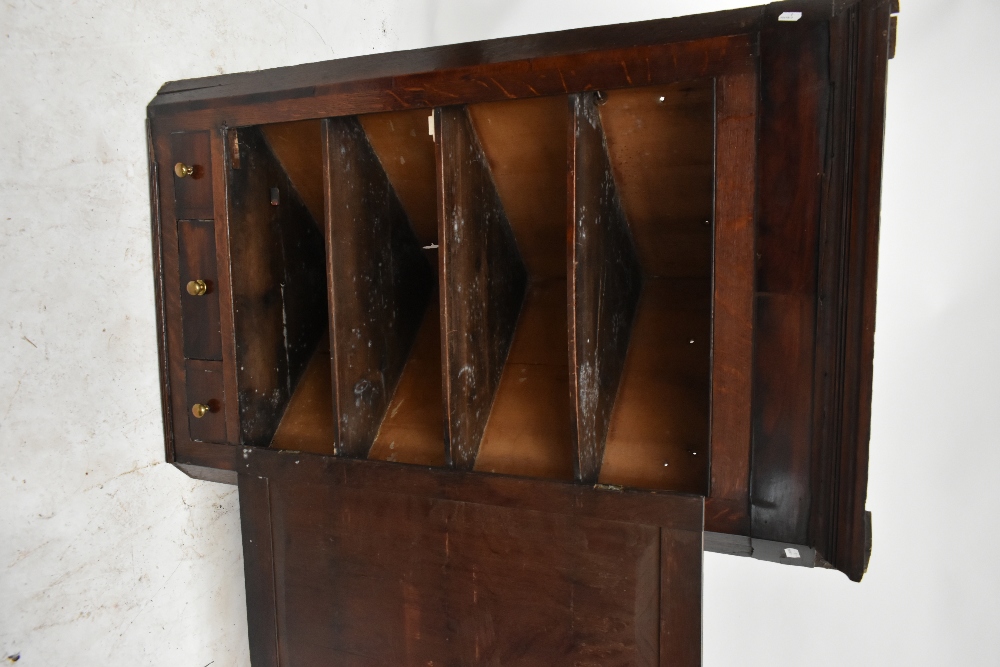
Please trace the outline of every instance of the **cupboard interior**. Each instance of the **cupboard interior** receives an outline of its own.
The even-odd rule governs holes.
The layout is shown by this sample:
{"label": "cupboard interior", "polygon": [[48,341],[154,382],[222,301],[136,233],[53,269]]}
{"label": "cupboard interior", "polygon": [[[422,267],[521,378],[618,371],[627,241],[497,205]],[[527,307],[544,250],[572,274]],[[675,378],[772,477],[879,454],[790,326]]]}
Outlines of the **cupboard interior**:
{"label": "cupboard interior", "polygon": [[[457,416],[446,408],[449,384],[463,369],[441,356],[449,350],[442,309],[457,306],[439,272],[442,231],[471,223],[460,216],[449,216],[442,200],[449,151],[428,134],[428,109],[303,121],[248,128],[262,138],[251,146],[241,140],[241,153],[264,152],[277,164],[317,233],[308,238],[320,246],[305,259],[314,275],[318,256],[325,281],[305,287],[322,292],[283,306],[316,308],[320,300],[324,328],[309,340],[310,349],[301,370],[286,377],[287,406],[272,425],[271,447],[433,466],[446,466],[449,425]],[[714,170],[714,83],[710,80],[606,91],[595,97],[601,145],[614,180],[614,203],[624,219],[640,279],[637,300],[624,325],[627,347],[616,381],[599,385],[610,410],[596,482],[630,487],[708,493]],[[570,262],[581,183],[573,180],[571,99],[561,96],[469,105],[464,112],[527,277],[500,369],[474,450],[472,470],[570,480],[579,469],[579,436],[571,408],[579,399],[571,382],[571,313],[587,305],[599,313],[610,295],[581,289]],[[234,278],[243,273],[234,253]]]}

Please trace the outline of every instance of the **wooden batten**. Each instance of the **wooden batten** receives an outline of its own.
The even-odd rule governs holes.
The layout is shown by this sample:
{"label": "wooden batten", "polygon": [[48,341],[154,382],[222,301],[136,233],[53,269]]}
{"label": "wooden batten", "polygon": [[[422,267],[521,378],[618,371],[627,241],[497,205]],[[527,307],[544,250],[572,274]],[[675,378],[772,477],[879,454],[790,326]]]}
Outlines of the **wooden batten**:
{"label": "wooden batten", "polygon": [[570,368],[573,429],[575,444],[575,472],[580,481],[597,482],[612,412],[625,360],[642,281],[642,273],[632,238],[616,188],[597,105],[599,98],[597,93],[584,93],[569,97],[572,119],[569,137],[570,193],[568,210],[572,226],[570,265]]}
{"label": "wooden batten", "polygon": [[484,155],[466,108],[461,106],[438,108],[435,119],[437,140],[436,148],[439,197],[439,280],[441,300],[442,352],[446,424],[446,449],[449,462],[457,468],[471,470],[474,466],[514,333],[527,285],[527,272]]}
{"label": "wooden batten", "polygon": [[368,456],[407,360],[433,291],[433,270],[425,258],[407,216],[360,123],[353,117],[325,119],[322,134],[323,170],[326,187],[327,247],[331,310],[330,331],[335,427],[335,450],[338,455],[363,458]]}
{"label": "wooden batten", "polygon": [[228,206],[237,379],[239,388],[239,444],[255,446],[269,445],[294,391],[327,327],[326,274],[323,240],[318,226],[257,127],[238,130],[239,169],[231,164],[227,170]]}

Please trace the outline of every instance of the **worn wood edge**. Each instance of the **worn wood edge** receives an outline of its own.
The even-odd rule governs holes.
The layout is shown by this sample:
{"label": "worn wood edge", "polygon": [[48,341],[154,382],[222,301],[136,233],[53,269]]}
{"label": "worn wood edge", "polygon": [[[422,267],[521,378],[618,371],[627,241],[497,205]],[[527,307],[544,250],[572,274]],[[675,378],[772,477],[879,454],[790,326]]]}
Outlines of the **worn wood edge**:
{"label": "worn wood edge", "polygon": [[165,461],[169,463],[175,461],[175,449],[173,425],[170,402],[170,380],[164,296],[164,274],[162,270],[163,257],[160,205],[159,178],[152,132],[152,124],[148,119],[145,124],[146,134],[147,162],[149,185],[152,257],[155,321],[157,336],[157,350],[161,416],[163,423]]}
{"label": "worn wood edge", "polygon": [[751,557],[753,553],[751,542],[751,538],[747,536],[717,532],[706,530],[704,534],[704,547],[705,551],[727,555],[746,557]]}
{"label": "worn wood edge", "polygon": [[566,515],[591,516],[613,521],[643,522],[665,528],[703,532],[703,514],[699,511],[696,519],[685,516],[692,508],[703,504],[703,496],[676,492],[632,490],[608,485],[584,485],[572,481],[542,478],[528,478],[496,473],[490,473],[371,460],[350,459],[290,450],[239,447],[234,449],[234,465],[238,473],[279,479],[288,474],[304,475],[314,483],[333,484],[390,494],[399,494],[445,499],[474,504],[494,505]]}
{"label": "worn wood edge", "polygon": [[[750,491],[752,464],[752,369],[753,363],[756,278],[755,261],[757,193],[756,173],[759,120],[759,58],[754,57],[743,70],[715,78],[715,132],[712,259],[712,312],[710,362],[711,384],[708,479],[708,496],[706,500],[706,529],[749,535],[751,522]],[[750,274],[742,287],[746,292],[749,320],[745,341],[733,333],[739,320],[733,311],[736,269],[741,266]],[[748,110],[752,113],[752,128],[748,133],[751,162],[742,169],[731,166],[728,157],[735,155],[741,136],[741,123]],[[733,489],[731,476],[723,475],[722,461],[732,465],[735,438],[741,436],[740,444],[742,489]],[[727,186],[737,192],[749,190],[746,201],[719,194]],[[728,95],[735,87],[738,92],[741,84],[749,86],[752,93],[746,100]],[[735,357],[746,364],[745,379],[733,372],[732,362]],[[734,251],[732,241],[737,238],[745,243],[744,254]],[[726,234],[727,244],[720,243],[720,231]],[[733,425],[741,419],[745,420],[734,433]],[[740,379],[746,380],[734,391],[733,385]],[[747,204],[745,211],[733,203]],[[746,223],[741,232],[740,220]]]}
{"label": "worn wood edge", "polygon": [[242,532],[249,648],[252,667],[278,667],[280,644],[274,565],[273,536],[269,479],[260,476],[240,474],[237,481],[239,492],[240,515]]}
{"label": "worn wood edge", "polygon": [[[287,97],[312,93],[316,87],[338,83],[358,83],[375,79],[407,76],[424,72],[534,59],[555,55],[569,55],[625,47],[689,41],[710,37],[749,33],[755,31],[765,7],[759,5],[745,8],[620,24],[603,25],[382,53],[353,56],[314,63],[172,81],[163,84],[148,106],[151,113],[178,103],[232,98],[239,94],[268,92],[282,93]],[[426,63],[437,61],[439,66],[426,69]],[[267,85],[273,81],[288,82],[284,85]]]}
{"label": "worn wood edge", "polygon": [[[331,369],[334,395],[334,442],[337,455],[364,459],[368,457],[380,430],[398,387],[427,309],[437,280],[429,263],[421,252],[420,244],[407,214],[362,124],[354,117],[323,119],[320,136],[323,165],[325,225],[318,226],[323,231],[326,255],[327,295]],[[344,415],[340,381],[341,363],[341,337],[337,336],[338,295],[353,293],[355,288],[341,286],[336,274],[336,262],[343,254],[334,252],[335,231],[341,227],[335,224],[333,208],[331,204],[333,184],[332,139],[333,126],[336,122],[341,137],[356,143],[359,158],[355,158],[353,173],[359,174],[358,161],[368,160],[380,176],[386,189],[384,201],[400,215],[387,224],[403,226],[409,235],[409,250],[416,259],[405,282],[416,284],[422,277],[424,286],[419,298],[423,305],[421,314],[402,348],[405,352],[396,374],[386,384],[385,398],[379,410],[373,412],[369,432],[372,436],[364,442],[347,443],[341,428],[342,421],[351,415]],[[397,285],[390,283],[386,290],[399,304],[403,301],[394,289]],[[389,255],[403,256],[403,246],[396,246]],[[388,244],[395,235],[391,231],[382,242]]]}
{"label": "worn wood edge", "polygon": [[236,345],[232,280],[232,267],[229,241],[230,237],[229,218],[229,174],[232,167],[230,153],[227,149],[227,128],[223,127],[210,134],[210,149],[212,153],[214,222],[216,253],[216,267],[218,284],[222,359],[223,395],[227,441],[233,445],[239,444],[240,432],[238,394],[238,374],[236,364]]}
{"label": "worn wood edge", "polygon": [[[438,108],[434,109],[435,137],[435,154],[439,195],[438,199],[439,289],[441,320],[442,372],[445,445],[445,459],[448,466],[470,471],[474,469],[503,377],[503,373],[520,323],[520,316],[528,293],[530,277],[524,264],[489,165],[466,105],[458,105],[449,110]],[[502,353],[495,361],[499,369],[493,386],[489,388],[489,406],[481,424],[474,428],[480,432],[466,453],[455,447],[453,408],[453,381],[460,375],[452,373],[454,366],[450,346],[452,327],[450,319],[452,295],[450,288],[452,270],[448,261],[452,243],[448,216],[450,195],[444,166],[446,158],[444,146],[446,133],[444,129],[446,113],[453,113],[464,127],[476,156],[476,161],[482,170],[501,216],[499,222],[506,235],[508,257],[490,257],[509,262],[510,281],[521,286],[514,291],[520,292],[517,308],[504,341]]]}
{"label": "worn wood edge", "polygon": [[887,64],[890,46],[889,23],[895,4],[889,0],[865,0],[831,22],[831,71],[836,93],[831,103],[830,140],[833,147],[827,156],[822,207],[821,252],[818,270],[817,351],[814,375],[815,403],[813,409],[815,459],[811,473],[812,501],[808,542],[817,549],[817,561],[842,571],[851,579],[858,582],[866,571],[871,542],[869,515],[865,510],[871,401],[871,367],[874,339],[874,309]]}
{"label": "worn wood edge", "polygon": [[320,126],[320,146],[322,165],[322,175],[324,191],[324,247],[326,258],[327,294],[329,349],[332,401],[330,408],[333,414],[333,434],[334,449],[336,452],[336,443],[341,441],[339,421],[341,399],[337,380],[339,375],[336,356],[334,353],[337,312],[333,288],[335,267],[332,262],[332,244],[330,219],[332,215],[328,191],[332,176],[329,155],[331,148],[331,139],[328,119],[323,119]]}
{"label": "worn wood edge", "polygon": [[[858,583],[867,569],[871,546],[870,514],[866,511],[873,371],[878,247],[884,129],[892,4],[889,0],[864,0],[857,8],[857,53],[846,54],[856,64],[852,76],[850,114],[847,121],[853,132],[850,143],[843,152],[845,181],[840,292],[833,302],[841,309],[838,342],[844,346],[838,353],[834,390],[838,412],[834,417],[838,422],[832,434],[834,449],[833,499],[831,503],[835,518],[830,524],[830,546],[820,551],[824,559]],[[870,58],[871,68],[865,68],[866,55]]]}
{"label": "worn wood edge", "polygon": [[[814,425],[817,291],[821,215],[823,204],[823,172],[828,140],[831,51],[830,19],[820,17],[787,24],[776,21],[764,25],[760,33],[759,107],[756,191],[754,324],[752,386],[752,434],[750,494],[750,537],[800,543],[808,542],[812,513],[811,471],[816,460]],[[795,197],[784,195],[794,182]]]}
{"label": "worn wood edge", "polygon": [[661,530],[660,629],[660,666],[697,667],[702,666],[703,640],[703,620],[704,534],[702,530]]}
{"label": "worn wood edge", "polygon": [[239,448],[228,444],[210,443],[190,440],[186,441],[182,440],[176,443],[175,463],[181,463],[223,470],[236,471],[236,455]]}
{"label": "worn wood edge", "polygon": [[179,279],[178,233],[172,183],[173,175],[168,164],[172,155],[171,134],[161,128],[153,120],[151,133],[154,157],[157,161],[153,172],[156,178],[158,230],[155,242],[158,246],[159,276],[156,281],[160,289],[158,307],[161,312],[162,324],[157,333],[162,340],[167,384],[161,386],[163,393],[161,400],[166,401],[169,421],[163,428],[172,440],[169,461],[176,460],[182,446],[192,444],[187,432],[186,405],[186,392],[183,355],[183,340],[181,327],[175,325],[181,321],[180,291],[167,289],[168,285],[175,284]]}
{"label": "worn wood edge", "polygon": [[181,462],[174,462],[173,465],[189,477],[198,480],[225,484],[235,486],[237,483],[237,473],[233,470],[228,470]]}
{"label": "worn wood edge", "polygon": [[[569,96],[570,112],[568,175],[568,261],[567,274],[569,341],[569,377],[573,448],[574,452],[574,473],[577,480],[592,483],[597,481],[602,465],[609,428],[617,399],[643,284],[642,271],[633,236],[617,189],[603,125],[593,95],[575,94]],[[596,234],[582,234],[578,196],[580,183],[578,162],[581,122],[592,124],[594,139],[599,139],[599,148],[592,149],[602,157],[600,167],[611,182],[612,196],[606,211],[607,225],[616,224],[622,227],[619,231],[624,241],[624,254],[628,255],[628,267],[621,267],[626,283],[630,276],[634,281],[634,288],[626,297],[622,310],[626,322],[617,367],[612,369],[611,389],[606,392],[607,409],[604,415],[596,414],[594,419],[602,419],[595,425],[591,438],[584,438],[585,405],[580,368],[583,354],[578,336],[582,296],[579,288],[582,275],[592,276],[595,268],[582,266],[589,260],[583,245]],[[598,383],[603,373],[595,368]],[[597,241],[588,241],[600,247],[605,245]],[[603,267],[596,275],[603,276]],[[602,234],[599,241],[608,240]],[[600,328],[599,320],[595,325]]]}

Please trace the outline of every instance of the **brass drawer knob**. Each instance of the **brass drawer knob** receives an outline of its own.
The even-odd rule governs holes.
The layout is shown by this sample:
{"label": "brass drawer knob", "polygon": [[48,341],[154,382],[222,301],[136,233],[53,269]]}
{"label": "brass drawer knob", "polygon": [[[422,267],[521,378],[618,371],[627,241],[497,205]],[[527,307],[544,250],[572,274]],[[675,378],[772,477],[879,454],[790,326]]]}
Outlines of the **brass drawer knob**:
{"label": "brass drawer knob", "polygon": [[193,296],[201,296],[207,293],[208,286],[204,280],[198,279],[187,282],[186,289],[189,294]]}
{"label": "brass drawer knob", "polygon": [[179,178],[183,178],[194,174],[195,167],[192,165],[186,165],[181,162],[175,163],[174,171],[175,175]]}
{"label": "brass drawer knob", "polygon": [[192,406],[191,412],[193,416],[199,419],[203,417],[210,412],[210,406],[206,404],[196,404]]}

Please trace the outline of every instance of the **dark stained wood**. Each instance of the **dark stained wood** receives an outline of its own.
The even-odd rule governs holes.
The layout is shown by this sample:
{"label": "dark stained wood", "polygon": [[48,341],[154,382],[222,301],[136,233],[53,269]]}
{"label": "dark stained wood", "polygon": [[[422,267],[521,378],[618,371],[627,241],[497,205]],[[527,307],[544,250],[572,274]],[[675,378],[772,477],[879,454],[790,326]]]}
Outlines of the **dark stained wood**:
{"label": "dark stained wood", "polygon": [[[151,156],[157,167],[151,173],[157,176],[155,187],[159,195],[157,215],[154,219],[154,229],[158,230],[161,241],[159,245],[159,263],[162,273],[162,279],[159,284],[163,322],[162,336],[164,349],[164,387],[169,390],[165,412],[169,417],[169,426],[165,428],[167,440],[168,461],[181,461],[184,447],[202,448],[203,444],[194,442],[191,438],[187,415],[189,415],[185,388],[186,376],[183,349],[183,332],[179,283],[178,232],[174,190],[176,181],[171,158],[172,137],[169,133],[157,132],[154,126],[150,128]],[[207,467],[219,463],[219,459],[209,458],[203,462]]]}
{"label": "dark stained wood", "polygon": [[578,480],[595,483],[599,475],[608,430],[628,347],[642,280],[640,265],[618,193],[597,105],[598,95],[590,93],[569,97],[572,120],[569,129],[569,166],[570,196],[568,211],[572,242],[570,250],[570,365],[572,418],[575,449],[574,468]]}
{"label": "dark stained wood", "polygon": [[[206,131],[178,132],[171,135],[171,142],[169,172],[173,180],[173,187],[177,219],[210,219],[214,217],[214,209],[210,144],[210,133]],[[178,161],[194,168],[194,173],[181,179],[174,174],[174,165]]]}
{"label": "dark stained wood", "polygon": [[810,506],[809,481],[811,462],[814,346],[815,342],[817,241],[829,100],[829,30],[824,18],[805,14],[797,23],[780,23],[773,7],[773,21],[766,21],[761,32],[761,49],[756,250],[757,257],[755,310],[753,399],[752,537],[803,544],[807,543]]}
{"label": "dark stained wood", "polygon": [[[215,125],[226,123],[245,125],[451,105],[457,102],[476,103],[628,87],[636,85],[668,83],[719,75],[755,52],[751,36],[739,30],[730,34],[684,42],[600,51],[591,44],[578,44],[582,53],[541,56],[525,60],[450,67],[447,62],[416,71],[420,73],[326,84],[312,84],[285,90],[285,94],[269,95],[259,90],[250,95],[238,92],[249,80],[219,88],[220,98],[189,101],[185,99],[202,94],[193,90],[165,94],[150,105],[149,113],[157,127],[172,128],[179,122]],[[292,81],[286,72],[270,75],[276,86],[285,87]],[[464,57],[483,55],[481,45],[467,47]],[[364,67],[354,69],[354,76],[363,77]]]}
{"label": "dark stained wood", "polygon": [[254,667],[279,667],[279,649],[278,625],[276,616],[275,567],[273,548],[273,529],[271,523],[271,498],[269,480],[264,476],[242,474],[238,476],[238,484],[243,544],[249,647],[251,661]]}
{"label": "dark stained wood", "polygon": [[[255,582],[273,582],[272,590],[248,586],[248,610],[263,636],[257,656],[267,657],[272,635],[277,637],[280,664],[325,664],[346,660],[353,664],[562,664],[697,665],[701,642],[700,614],[683,615],[684,609],[700,608],[702,499],[662,494],[639,502],[635,495],[549,482],[473,475],[266,451],[247,451],[239,469],[243,524],[260,536],[251,544],[245,539]],[[663,632],[661,611],[675,624]],[[260,571],[268,560],[274,565],[270,574]]]}
{"label": "dark stained wood", "polygon": [[[192,440],[204,442],[223,443],[227,442],[224,410],[225,400],[221,362],[189,360],[185,362],[186,376],[185,392],[187,400],[188,431]],[[209,405],[210,411],[200,418],[194,416],[190,408],[197,404]]]}
{"label": "dark stained wood", "polygon": [[447,107],[437,111],[436,124],[439,189],[439,276],[441,300],[443,378],[446,416],[446,444],[449,462],[456,467],[467,470],[473,467],[511,343],[527,282],[527,274],[490,172],[465,107]]}
{"label": "dark stained wood", "polygon": [[158,371],[159,379],[161,416],[164,428],[164,445],[165,461],[174,462],[174,432],[170,401],[172,394],[169,349],[166,333],[167,319],[165,315],[165,305],[167,300],[164,283],[165,269],[164,265],[163,238],[160,197],[160,178],[155,146],[151,129],[151,123],[146,120],[147,160],[149,175],[149,193],[150,197],[152,261],[154,289],[155,319],[157,335]]}
{"label": "dark stained wood", "polygon": [[750,529],[749,489],[751,458],[751,381],[753,345],[755,164],[757,113],[757,75],[754,60],[748,60],[745,67],[716,80],[716,129],[714,251],[712,326],[712,362],[710,472],[710,494],[706,502],[706,530],[747,535]]}
{"label": "dark stained wood", "polygon": [[236,486],[237,482],[237,473],[233,471],[220,469],[185,463],[174,463],[175,467],[191,478],[199,480]]}
{"label": "dark stained wood", "polygon": [[831,71],[834,89],[830,137],[834,148],[828,156],[820,244],[815,385],[814,429],[817,435],[811,483],[812,499],[810,538],[823,558],[858,582],[864,574],[871,548],[870,518],[865,511],[867,480],[879,217],[879,189],[884,121],[887,61],[891,56],[893,34],[889,14],[898,10],[897,2],[861,4],[831,21]]}
{"label": "dark stained wood", "polygon": [[[451,494],[447,502],[510,505],[502,474],[571,479],[575,448],[570,370],[579,368],[568,344],[576,323],[577,275],[567,272],[567,251],[574,248],[567,190],[568,96],[601,90],[604,104],[598,108],[612,174],[644,280],[616,391],[604,391],[608,433],[597,482],[616,486],[706,493],[704,526],[749,544],[794,545],[859,580],[872,542],[865,506],[885,73],[894,33],[892,0],[790,0],[741,12],[499,40],[167,85],[149,108],[151,194],[167,457],[203,478],[216,469],[230,476],[247,443],[329,456],[335,443],[331,372],[321,335],[327,329],[323,245],[313,224],[326,216],[320,119],[353,115],[424,256],[439,266],[440,314],[430,289],[378,418],[372,418],[370,460],[336,468],[358,493],[413,491]],[[188,385],[207,374],[185,368],[185,342],[218,331],[219,351],[188,351],[188,355],[213,358],[210,374],[221,376],[223,435],[193,441]],[[201,329],[185,303],[184,277],[203,272],[213,233],[218,276],[219,320]],[[456,145],[438,118],[438,144],[426,134],[426,118],[440,105],[453,121],[460,112],[467,161],[441,155]],[[683,609],[694,606],[691,580],[673,612],[663,602],[658,639],[685,632]],[[176,160],[196,165],[196,178],[178,179],[172,173]],[[621,344],[595,347],[602,361],[621,359]],[[653,644],[635,644],[630,662],[648,661]],[[614,254],[614,242],[591,246],[605,261]],[[616,324],[606,298],[593,315]],[[473,369],[483,374],[475,391],[461,384]],[[652,627],[650,608],[633,618],[635,627]],[[782,11],[803,11],[799,22],[777,22]],[[455,460],[454,434],[464,437],[464,459]],[[628,262],[606,261],[613,271],[627,273]],[[425,469],[450,463],[474,472]],[[580,270],[585,282],[600,283],[600,274]],[[583,409],[586,418],[600,422],[604,413]],[[651,503],[658,493],[630,494]],[[462,258],[462,277],[450,272]]]}
{"label": "dark stained wood", "polygon": [[425,109],[363,115],[358,118],[406,214],[415,233],[423,246],[437,244],[437,200],[435,180],[436,168],[434,142],[428,130],[428,120],[432,111]]}
{"label": "dark stained wood", "polygon": [[[233,303],[241,444],[259,446],[269,444],[293,392],[319,340],[327,329],[326,265],[322,237],[317,226],[257,129],[239,129],[242,168],[230,170],[228,210],[232,275]],[[277,188],[279,205],[271,205],[271,190]]]}
{"label": "dark stained wood", "polygon": [[[227,396],[238,397],[238,375],[232,291],[229,215],[229,206],[225,196],[216,196],[214,204],[215,216],[214,220],[217,276],[220,305],[220,327],[222,342],[222,361],[224,389]],[[212,162],[213,191],[217,193],[225,193],[228,189],[228,173],[234,166],[239,153],[238,131],[230,128],[222,128],[211,134],[210,148],[213,154],[220,157]],[[240,432],[239,400],[228,400],[225,407],[228,443],[237,444]]]}
{"label": "dark stained wood", "polygon": [[304,121],[263,125],[260,129],[269,147],[316,223],[322,226],[325,222],[324,205],[323,161],[320,132],[321,120]]}
{"label": "dark stained wood", "polygon": [[[176,287],[181,295],[181,300],[184,346],[184,356],[189,359],[221,360],[222,354],[218,275],[216,264],[215,230],[213,220],[180,220],[178,224],[178,251],[180,284]],[[207,286],[207,292],[199,296],[191,295],[186,288],[188,281],[203,280]]]}
{"label": "dark stained wood", "polygon": [[[176,104],[180,100],[192,101],[225,98],[240,94],[271,95],[278,97],[282,91],[298,91],[303,88],[403,76],[408,74],[529,60],[555,55],[567,55],[632,47],[680,43],[726,35],[748,34],[756,31],[764,6],[615,25],[584,28],[387,53],[383,53],[297,66],[168,82],[160,88],[158,105]],[[806,2],[810,9],[824,7],[829,12],[832,5],[830,0]]]}
{"label": "dark stained wood", "polygon": [[703,556],[704,534],[701,530],[661,531],[660,624],[659,632],[661,665],[685,665],[694,666],[702,664],[702,616]]}
{"label": "dark stained wood", "polygon": [[228,471],[236,471],[236,458],[238,449],[230,444],[222,444],[194,441],[186,437],[178,437],[175,447],[175,463],[181,463],[191,466],[196,466]]}
{"label": "dark stained wood", "polygon": [[327,249],[331,307],[330,334],[335,409],[335,445],[338,455],[364,458],[368,455],[404,367],[434,287],[434,273],[422,253],[420,243],[359,122],[353,118],[327,119],[323,128],[324,175],[329,189]]}

